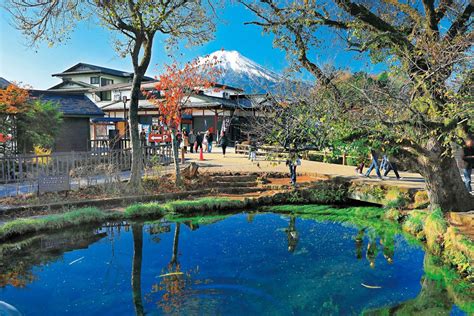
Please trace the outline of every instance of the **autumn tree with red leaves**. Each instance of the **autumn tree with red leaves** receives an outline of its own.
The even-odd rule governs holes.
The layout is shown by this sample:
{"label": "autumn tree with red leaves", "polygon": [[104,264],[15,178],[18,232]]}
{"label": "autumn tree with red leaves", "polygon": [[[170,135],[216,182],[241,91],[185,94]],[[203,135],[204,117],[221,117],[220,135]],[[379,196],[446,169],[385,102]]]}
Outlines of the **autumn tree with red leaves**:
{"label": "autumn tree with red leaves", "polygon": [[216,78],[220,72],[217,66],[219,62],[216,57],[212,59],[206,57],[189,62],[181,69],[176,62],[170,65],[165,65],[165,72],[158,77],[158,81],[155,86],[155,91],[159,91],[159,97],[156,93],[150,92],[144,92],[148,98],[159,110],[161,121],[166,128],[170,131],[172,142],[174,167],[175,166],[176,185],[181,185],[181,180],[179,166],[179,158],[177,138],[177,131],[180,129],[182,116],[189,108],[190,101],[192,97],[201,91],[216,89],[214,84]]}
{"label": "autumn tree with red leaves", "polygon": [[34,146],[48,147],[52,147],[55,137],[59,131],[61,121],[61,114],[57,105],[51,102],[44,102],[40,99],[32,99],[29,95],[27,86],[23,87],[16,84],[11,84],[4,89],[0,89],[0,156],[5,156],[17,153],[18,150],[26,151]]}

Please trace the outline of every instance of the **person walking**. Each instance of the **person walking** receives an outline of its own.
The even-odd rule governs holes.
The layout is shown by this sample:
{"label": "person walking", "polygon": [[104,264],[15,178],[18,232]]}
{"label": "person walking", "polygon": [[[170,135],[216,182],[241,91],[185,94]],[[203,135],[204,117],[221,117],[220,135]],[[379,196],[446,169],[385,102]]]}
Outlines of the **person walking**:
{"label": "person walking", "polygon": [[296,170],[298,165],[301,165],[301,162],[296,152],[292,151],[290,151],[290,153],[289,157],[286,162],[286,165],[289,167],[291,184],[294,186],[296,186]]}
{"label": "person walking", "polygon": [[146,137],[146,133],[144,128],[143,127],[140,133],[140,139],[142,147],[146,147],[147,143]]}
{"label": "person walking", "polygon": [[203,139],[202,144],[204,148],[203,151],[208,152],[208,136],[209,132],[207,131],[206,131],[203,136]]}
{"label": "person walking", "polygon": [[472,171],[474,164],[474,141],[472,137],[470,137],[466,140],[464,149],[463,150],[462,160],[464,161],[464,166],[463,170],[464,182],[467,190],[470,192],[472,191],[471,182],[471,177]]}
{"label": "person walking", "polygon": [[225,132],[226,131],[222,131],[221,137],[219,142],[222,148],[222,151],[224,158],[226,154],[226,149],[228,145],[228,138]]}
{"label": "person walking", "polygon": [[402,179],[399,174],[398,172],[398,168],[396,163],[392,161],[390,161],[387,155],[384,155],[382,160],[381,167],[384,171],[384,175],[383,176],[384,178],[388,178],[387,176],[389,172],[393,170],[394,173],[398,181]]}
{"label": "person walking", "polygon": [[186,155],[187,152],[187,148],[189,145],[189,138],[187,130],[184,130],[182,134],[183,134],[183,146],[182,144],[183,151]]}
{"label": "person walking", "polygon": [[202,151],[203,147],[203,137],[202,132],[198,132],[196,135],[196,139],[195,148],[196,152],[198,152],[199,147]]}
{"label": "person walking", "polygon": [[249,147],[249,158],[252,162],[256,160],[257,145],[255,140],[252,139],[250,142]]}
{"label": "person walking", "polygon": [[190,151],[190,153],[193,153],[194,145],[196,141],[196,135],[195,135],[193,130],[192,130],[189,132],[188,139]]}
{"label": "person walking", "polygon": [[370,151],[371,157],[371,164],[368,169],[364,176],[368,178],[370,178],[370,174],[374,168],[376,168],[375,169],[378,179],[382,180],[382,177],[380,172],[380,168],[378,160],[378,154],[376,150],[372,148]]}
{"label": "person walking", "polygon": [[212,144],[214,140],[214,135],[212,131],[213,130],[208,130],[208,133],[206,138],[207,138],[208,147],[207,148],[208,153],[211,153],[212,151]]}

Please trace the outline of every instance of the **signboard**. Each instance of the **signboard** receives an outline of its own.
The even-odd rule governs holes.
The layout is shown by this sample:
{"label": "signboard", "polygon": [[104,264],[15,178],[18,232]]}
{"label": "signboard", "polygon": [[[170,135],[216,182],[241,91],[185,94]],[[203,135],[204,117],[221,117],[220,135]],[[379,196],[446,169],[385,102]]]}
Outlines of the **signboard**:
{"label": "signboard", "polygon": [[53,192],[66,191],[70,190],[70,183],[69,174],[62,175],[53,175],[55,176],[47,175],[40,175],[38,179],[38,193],[41,194],[47,192]]}
{"label": "signboard", "polygon": [[166,134],[150,133],[148,136],[148,141],[151,142],[160,143],[167,142],[171,142],[171,136],[170,134]]}

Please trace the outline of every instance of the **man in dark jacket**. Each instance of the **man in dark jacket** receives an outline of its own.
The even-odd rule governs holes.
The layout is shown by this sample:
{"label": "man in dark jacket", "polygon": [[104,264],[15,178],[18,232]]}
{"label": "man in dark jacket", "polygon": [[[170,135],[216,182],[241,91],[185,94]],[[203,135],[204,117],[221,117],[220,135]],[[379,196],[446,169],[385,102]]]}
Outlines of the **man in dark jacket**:
{"label": "man in dark jacket", "polygon": [[201,132],[198,132],[196,136],[196,152],[198,152],[199,147],[202,151],[203,147],[202,145],[203,141],[203,136]]}
{"label": "man in dark jacket", "polygon": [[206,137],[207,138],[208,146],[208,153],[211,153],[212,151],[212,144],[214,140],[214,135],[212,130],[210,128],[209,131]]}
{"label": "man in dark jacket", "polygon": [[463,154],[462,158],[465,164],[463,171],[465,185],[468,192],[472,192],[471,181],[471,177],[472,171],[474,164],[474,141],[471,137],[466,140],[466,144],[464,148],[463,149]]}
{"label": "man in dark jacket", "polygon": [[226,149],[228,145],[228,138],[225,132],[226,131],[222,131],[222,134],[220,140],[220,144],[222,148],[223,155],[225,158],[226,153]]}

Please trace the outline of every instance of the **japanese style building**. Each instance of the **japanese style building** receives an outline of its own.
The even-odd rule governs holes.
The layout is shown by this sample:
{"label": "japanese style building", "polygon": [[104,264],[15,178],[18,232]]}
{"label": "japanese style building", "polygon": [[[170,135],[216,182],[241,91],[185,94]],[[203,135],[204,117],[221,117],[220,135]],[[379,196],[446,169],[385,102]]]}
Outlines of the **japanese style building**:
{"label": "japanese style building", "polygon": [[[84,96],[93,103],[103,112],[104,116],[91,117],[90,138],[94,140],[105,140],[120,135],[125,139],[128,119],[128,112],[130,101],[132,73],[117,70],[84,63],[79,63],[64,71],[53,75],[62,79],[62,82],[50,88],[48,92],[72,96],[78,94]],[[242,124],[246,122],[254,107],[254,100],[258,102],[262,95],[245,95],[242,89],[221,84],[215,84],[211,89],[196,89],[195,93],[190,97],[183,110],[182,121],[182,129],[188,131],[192,129],[196,132],[203,132],[209,129],[216,131],[226,130],[231,141],[240,140],[247,137],[242,133]],[[139,101],[139,130],[145,129],[147,135],[159,126],[160,112],[143,94]],[[149,77],[145,77],[141,87],[144,90],[159,94],[155,89],[156,81]]]}

